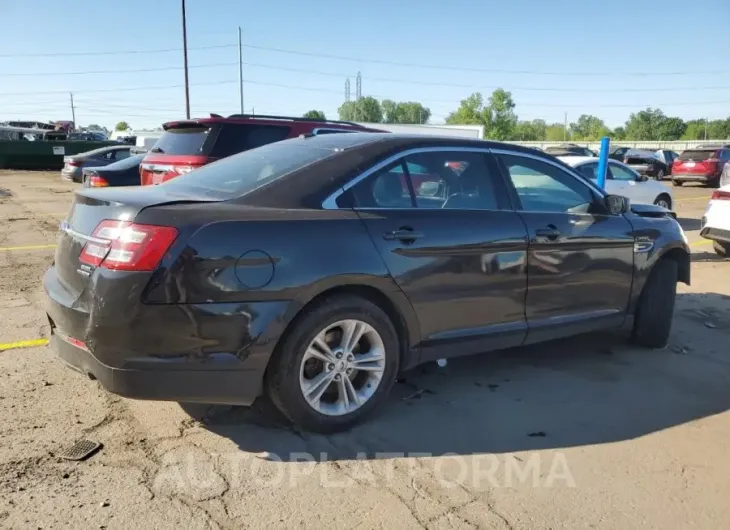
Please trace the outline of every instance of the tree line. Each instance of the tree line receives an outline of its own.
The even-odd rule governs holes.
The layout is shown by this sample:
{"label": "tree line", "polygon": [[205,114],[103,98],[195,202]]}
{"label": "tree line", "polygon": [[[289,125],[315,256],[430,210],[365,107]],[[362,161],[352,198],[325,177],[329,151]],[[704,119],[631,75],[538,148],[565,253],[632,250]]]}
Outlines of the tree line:
{"label": "tree line", "polygon": [[[586,114],[580,116],[566,127],[564,123],[549,123],[541,119],[525,121],[519,119],[515,111],[516,105],[510,91],[498,88],[485,100],[481,93],[476,92],[460,102],[460,106],[446,117],[446,124],[467,124],[484,126],[485,138],[506,141],[595,141],[607,135],[615,140],[640,141],[660,141],[718,139],[730,139],[730,118],[713,120],[695,119],[686,121],[681,118],[668,116],[659,108],[650,108],[631,114],[624,125],[611,129],[597,116]],[[427,124],[431,116],[431,110],[418,102],[396,102],[388,99],[380,101],[372,97],[363,97],[356,100],[343,103],[338,110],[340,120],[373,123]],[[322,111],[310,111],[304,116],[324,120]]]}

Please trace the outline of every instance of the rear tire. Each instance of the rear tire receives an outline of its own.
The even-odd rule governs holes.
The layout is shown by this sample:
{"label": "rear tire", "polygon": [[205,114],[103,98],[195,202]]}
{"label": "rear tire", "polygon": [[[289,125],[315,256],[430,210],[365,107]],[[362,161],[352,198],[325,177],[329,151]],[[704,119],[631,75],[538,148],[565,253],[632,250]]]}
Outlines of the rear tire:
{"label": "rear tire", "polygon": [[673,178],[672,182],[673,186],[677,187],[681,187],[683,184],[683,182],[682,181],[674,180]]}
{"label": "rear tire", "polygon": [[676,289],[678,278],[678,264],[672,259],[661,259],[653,268],[640,296],[636,312],[632,337],[633,342],[641,346],[652,348],[662,348],[667,345],[670,334],[676,296]]}
{"label": "rear tire", "polygon": [[656,176],[656,180],[660,181],[664,179],[665,175],[665,173],[663,169],[659,169]]}
{"label": "rear tire", "polygon": [[725,258],[730,257],[730,243],[723,242],[717,241],[713,241],[713,248],[717,255]]}
{"label": "rear tire", "polygon": [[[269,364],[265,383],[267,392],[275,406],[297,427],[307,431],[325,434],[346,430],[359,423],[382,405],[395,381],[399,366],[400,352],[398,336],[392,323],[386,313],[369,300],[354,295],[342,295],[328,298],[307,309],[294,321],[276,350]],[[326,370],[324,364],[314,367],[316,374],[305,378],[309,361],[322,362],[311,357],[311,345],[316,338],[336,324],[343,321],[360,323],[369,326],[377,340],[381,341],[384,354],[382,374],[375,390],[362,404],[350,412],[335,412],[334,408],[341,404],[342,388],[349,385],[349,389],[357,387],[358,369],[354,370],[355,375],[338,377],[337,382],[325,383],[326,390],[316,400],[319,410],[306,398],[302,380],[306,384],[327,372],[335,374],[340,369],[339,365],[332,371],[333,364]],[[346,389],[348,407],[357,402]],[[357,391],[367,394],[366,386],[370,380],[366,380]],[[331,398],[337,403],[327,403],[325,398],[334,394],[340,397]],[[331,351],[338,352],[335,338]],[[311,400],[313,395],[321,392],[314,391],[309,394]],[[359,373],[369,377],[367,371]],[[349,377],[351,382],[344,380]]]}

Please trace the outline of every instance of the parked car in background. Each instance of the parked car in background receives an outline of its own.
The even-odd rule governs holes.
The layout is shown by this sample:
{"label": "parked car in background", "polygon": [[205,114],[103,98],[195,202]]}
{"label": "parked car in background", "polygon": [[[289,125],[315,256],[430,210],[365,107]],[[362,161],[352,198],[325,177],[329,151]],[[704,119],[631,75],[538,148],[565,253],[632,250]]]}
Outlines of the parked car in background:
{"label": "parked car in background", "polygon": [[661,180],[671,172],[666,164],[660,159],[655,151],[651,151],[640,149],[629,149],[624,156],[623,163],[630,167],[639,174],[644,175]]}
{"label": "parked car in background", "polygon": [[271,143],[302,135],[317,135],[347,132],[385,132],[366,128],[353,122],[320,120],[279,116],[235,114],[226,118],[214,115],[209,118],[170,122],[163,125],[164,133],[154,145],[140,167],[142,185],[158,184],[173,178],[216,160]]}
{"label": "parked car in background", "polygon": [[678,153],[672,150],[666,149],[660,149],[656,151],[656,155],[664,164],[667,170],[666,175],[671,175],[672,167],[674,161],[679,155]]}
{"label": "parked car in background", "polygon": [[585,147],[574,144],[562,144],[564,145],[546,147],[543,151],[554,156],[598,156],[595,152]]}
{"label": "parked car in background", "polygon": [[623,162],[626,154],[631,148],[623,146],[617,145],[610,145],[609,149],[608,158],[622,162]]}
{"label": "parked car in background", "polygon": [[[690,283],[690,254],[685,235],[671,212],[608,194],[552,156],[516,145],[451,137],[356,133],[307,136],[274,143],[232,156],[156,186],[141,188],[79,190],[61,228],[54,262],[43,278],[51,346],[67,365],[99,381],[108,390],[131,398],[248,405],[263,393],[300,429],[327,433],[348,429],[384,405],[399,373],[426,362],[534,343],[596,330],[625,328],[639,346],[661,348],[668,343],[678,282]],[[446,192],[423,195],[409,178],[408,164],[423,168]]]}
{"label": "parked car in background", "polygon": [[64,157],[64,166],[61,172],[62,177],[67,180],[72,180],[76,182],[81,182],[83,167],[92,166],[98,167],[107,165],[123,159],[129,157],[131,146],[125,145],[115,145],[100,148],[74,155]]}
{"label": "parked car in background", "polygon": [[692,149],[683,151],[673,163],[672,174],[672,185],[680,186],[687,182],[700,182],[711,187],[719,187],[721,176],[725,167],[730,161],[730,148],[718,146],[707,146],[700,148]]}
{"label": "parked car in background", "polygon": [[730,257],[730,182],[714,191],[712,195],[707,208],[701,220],[700,236],[712,241],[715,252],[719,255],[725,257]]}
{"label": "parked car in background", "polygon": [[[618,161],[609,159],[607,169],[605,184],[605,189],[607,193],[628,197],[633,204],[653,204],[671,210],[674,204],[672,192],[670,188],[655,180],[651,180],[645,175],[640,174],[630,167]],[[598,161],[591,157],[579,157],[570,156],[566,157],[559,157],[563,162],[579,171],[583,176],[593,181],[597,180]]]}
{"label": "parked car in background", "polygon": [[140,181],[139,166],[146,153],[133,155],[121,160],[105,166],[97,167],[87,167],[83,168],[83,175],[82,182],[84,187],[107,187],[136,186],[140,185]]}
{"label": "parked car in background", "polygon": [[68,141],[107,141],[108,139],[106,135],[102,133],[98,132],[73,132],[68,135]]}

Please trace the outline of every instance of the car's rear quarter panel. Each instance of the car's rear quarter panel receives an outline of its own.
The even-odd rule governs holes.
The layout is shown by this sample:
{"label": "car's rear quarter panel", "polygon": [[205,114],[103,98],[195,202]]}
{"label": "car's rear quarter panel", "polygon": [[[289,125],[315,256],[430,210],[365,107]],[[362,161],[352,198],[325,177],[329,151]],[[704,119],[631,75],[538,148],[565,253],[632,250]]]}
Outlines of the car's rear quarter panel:
{"label": "car's rear quarter panel", "polygon": [[180,237],[148,288],[145,297],[145,303],[195,307],[199,309],[225,307],[230,319],[233,313],[240,315],[240,329],[221,329],[220,333],[239,337],[238,349],[247,351],[248,363],[265,365],[277,340],[295,316],[314,298],[332,289],[362,286],[377,290],[388,298],[404,319],[410,345],[418,341],[418,325],[410,303],[392,279],[359,217],[351,210],[280,210],[248,207],[224,203],[218,204],[160,207],[141,212],[136,221],[161,224],[175,218],[180,225]]}

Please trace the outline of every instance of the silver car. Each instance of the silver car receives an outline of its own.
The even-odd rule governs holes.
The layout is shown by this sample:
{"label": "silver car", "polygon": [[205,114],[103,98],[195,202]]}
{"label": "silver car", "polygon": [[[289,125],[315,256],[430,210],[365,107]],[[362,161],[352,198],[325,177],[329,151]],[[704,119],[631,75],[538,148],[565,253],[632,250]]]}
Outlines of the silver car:
{"label": "silver car", "polygon": [[62,178],[81,183],[84,167],[101,167],[124,159],[130,156],[131,145],[117,145],[104,147],[81,153],[64,157],[64,166],[61,172]]}

